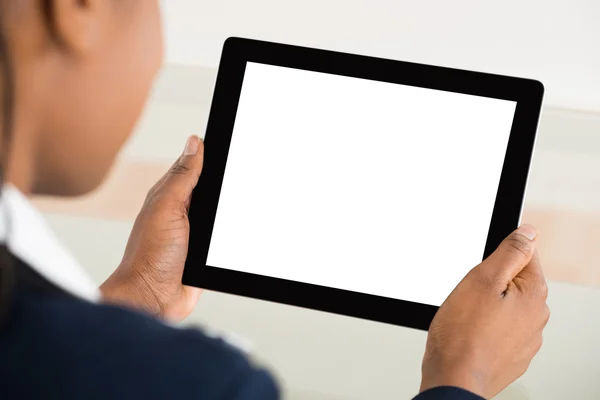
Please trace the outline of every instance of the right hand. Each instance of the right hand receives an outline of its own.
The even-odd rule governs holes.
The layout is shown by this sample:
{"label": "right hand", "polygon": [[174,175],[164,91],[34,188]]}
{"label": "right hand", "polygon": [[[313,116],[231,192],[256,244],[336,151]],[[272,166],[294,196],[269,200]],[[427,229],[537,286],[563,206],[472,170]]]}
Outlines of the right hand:
{"label": "right hand", "polygon": [[453,386],[463,388],[485,398],[492,398],[523,374],[542,345],[542,332],[549,319],[550,313],[546,302],[548,290],[536,249],[536,232],[532,227],[523,226],[509,236],[492,255],[472,270],[451,294],[439,310],[430,326],[422,370],[421,392],[439,386]]}

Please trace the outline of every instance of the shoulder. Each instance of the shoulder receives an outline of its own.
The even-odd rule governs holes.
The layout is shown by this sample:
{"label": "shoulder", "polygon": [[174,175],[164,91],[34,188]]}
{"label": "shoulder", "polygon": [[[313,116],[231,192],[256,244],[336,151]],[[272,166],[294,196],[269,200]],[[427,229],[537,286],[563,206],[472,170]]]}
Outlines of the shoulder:
{"label": "shoulder", "polygon": [[475,394],[460,388],[448,386],[438,387],[430,389],[416,396],[413,400],[484,400],[483,398]]}
{"label": "shoulder", "polygon": [[61,296],[33,296],[20,297],[11,323],[13,332],[18,335],[9,340],[28,348],[29,361],[38,368],[51,368],[58,358],[65,370],[79,377],[77,386],[86,390],[100,382],[112,382],[101,387],[102,397],[109,398],[175,398],[181,396],[209,399],[274,399],[278,397],[276,385],[267,372],[253,366],[243,354],[222,340],[210,337],[195,329],[179,329],[171,327],[144,315],[116,307],[88,303]]}

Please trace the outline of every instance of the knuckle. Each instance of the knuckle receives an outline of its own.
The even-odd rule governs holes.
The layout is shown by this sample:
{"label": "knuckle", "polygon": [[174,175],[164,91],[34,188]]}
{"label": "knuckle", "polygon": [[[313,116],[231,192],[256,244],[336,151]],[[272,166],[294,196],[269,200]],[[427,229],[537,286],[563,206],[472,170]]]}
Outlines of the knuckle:
{"label": "knuckle", "polygon": [[477,279],[478,283],[486,287],[493,286],[497,285],[500,280],[497,275],[493,273],[489,269],[485,269],[484,268],[477,270]]}
{"label": "knuckle", "polygon": [[534,299],[541,300],[545,302],[548,296],[548,287],[546,281],[539,281],[537,282],[533,282],[527,286],[527,290],[531,298]]}
{"label": "knuckle", "polygon": [[147,202],[151,202],[152,200],[156,195],[158,188],[158,183],[154,185],[153,185],[149,191],[147,193],[145,199]]}
{"label": "knuckle", "polygon": [[150,206],[156,204],[161,197],[161,192],[159,183],[157,183],[149,190],[145,198],[144,203],[145,206]]}
{"label": "knuckle", "polygon": [[143,209],[150,210],[154,213],[155,212],[159,212],[162,210],[171,208],[169,204],[171,200],[167,193],[165,193],[161,190],[156,190],[149,193],[144,202]]}
{"label": "knuckle", "polygon": [[544,301],[547,300],[549,293],[549,289],[546,281],[544,279],[544,281],[540,283],[540,289],[539,287],[540,292],[540,296],[542,297]]}
{"label": "knuckle", "polygon": [[178,175],[182,175],[188,173],[189,169],[186,165],[178,163],[171,167],[170,172],[172,174]]}
{"label": "knuckle", "polygon": [[532,252],[533,247],[531,242],[526,239],[526,238],[519,234],[513,234],[506,239],[506,246],[510,252],[520,257],[529,257]]}
{"label": "knuckle", "polygon": [[154,196],[155,192],[155,188],[153,186],[147,193],[145,197],[145,203],[151,202],[151,201]]}
{"label": "knuckle", "polygon": [[494,269],[477,267],[472,272],[473,277],[476,285],[477,285],[484,289],[497,291],[501,289],[504,291],[506,287],[505,279],[500,275],[495,272]]}
{"label": "knuckle", "polygon": [[157,195],[156,189],[152,188],[147,194],[145,198],[143,203],[143,207],[146,208],[150,206],[155,203]]}
{"label": "knuckle", "polygon": [[548,323],[550,319],[551,313],[549,306],[546,303],[544,308],[543,315],[543,326],[545,327]]}

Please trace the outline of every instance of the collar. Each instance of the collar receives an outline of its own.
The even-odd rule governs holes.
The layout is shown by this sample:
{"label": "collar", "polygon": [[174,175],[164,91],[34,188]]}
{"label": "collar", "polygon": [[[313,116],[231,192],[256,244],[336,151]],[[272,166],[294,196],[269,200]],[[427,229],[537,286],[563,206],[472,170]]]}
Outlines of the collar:
{"label": "collar", "polygon": [[101,298],[99,289],[87,275],[76,260],[60,243],[54,235],[43,216],[39,213],[22,193],[12,185],[4,185],[0,195],[0,242],[4,242],[12,254],[22,260],[43,277],[56,286],[75,296],[88,301],[97,302]]}
{"label": "collar", "polygon": [[[101,297],[100,291],[73,256],[60,244],[44,218],[40,213],[20,191],[13,186],[6,184],[2,189],[0,195],[0,242],[6,243],[7,247],[12,254],[27,264],[49,282],[69,293],[79,298],[95,303],[100,301]],[[221,339],[246,353],[250,353],[253,347],[251,343],[241,336],[227,332],[221,332],[205,328],[204,333],[208,336]]]}

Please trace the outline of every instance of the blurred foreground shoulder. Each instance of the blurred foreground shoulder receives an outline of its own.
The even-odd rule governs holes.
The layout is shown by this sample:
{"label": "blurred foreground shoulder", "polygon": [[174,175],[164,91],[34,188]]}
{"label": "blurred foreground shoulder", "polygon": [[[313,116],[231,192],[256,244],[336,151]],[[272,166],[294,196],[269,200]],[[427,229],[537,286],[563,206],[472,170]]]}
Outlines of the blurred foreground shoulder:
{"label": "blurred foreground shoulder", "polygon": [[477,395],[463,389],[455,387],[438,387],[427,390],[417,396],[412,400],[484,400],[483,398]]}
{"label": "blurred foreground shoulder", "polygon": [[0,349],[6,362],[0,368],[0,386],[15,398],[108,399],[141,399],[272,400],[279,399],[279,389],[270,373],[252,364],[242,352],[220,339],[203,334],[201,330],[173,328],[144,315],[116,307],[93,304],[65,297],[38,297],[34,295],[18,299],[10,325],[0,335]]}

